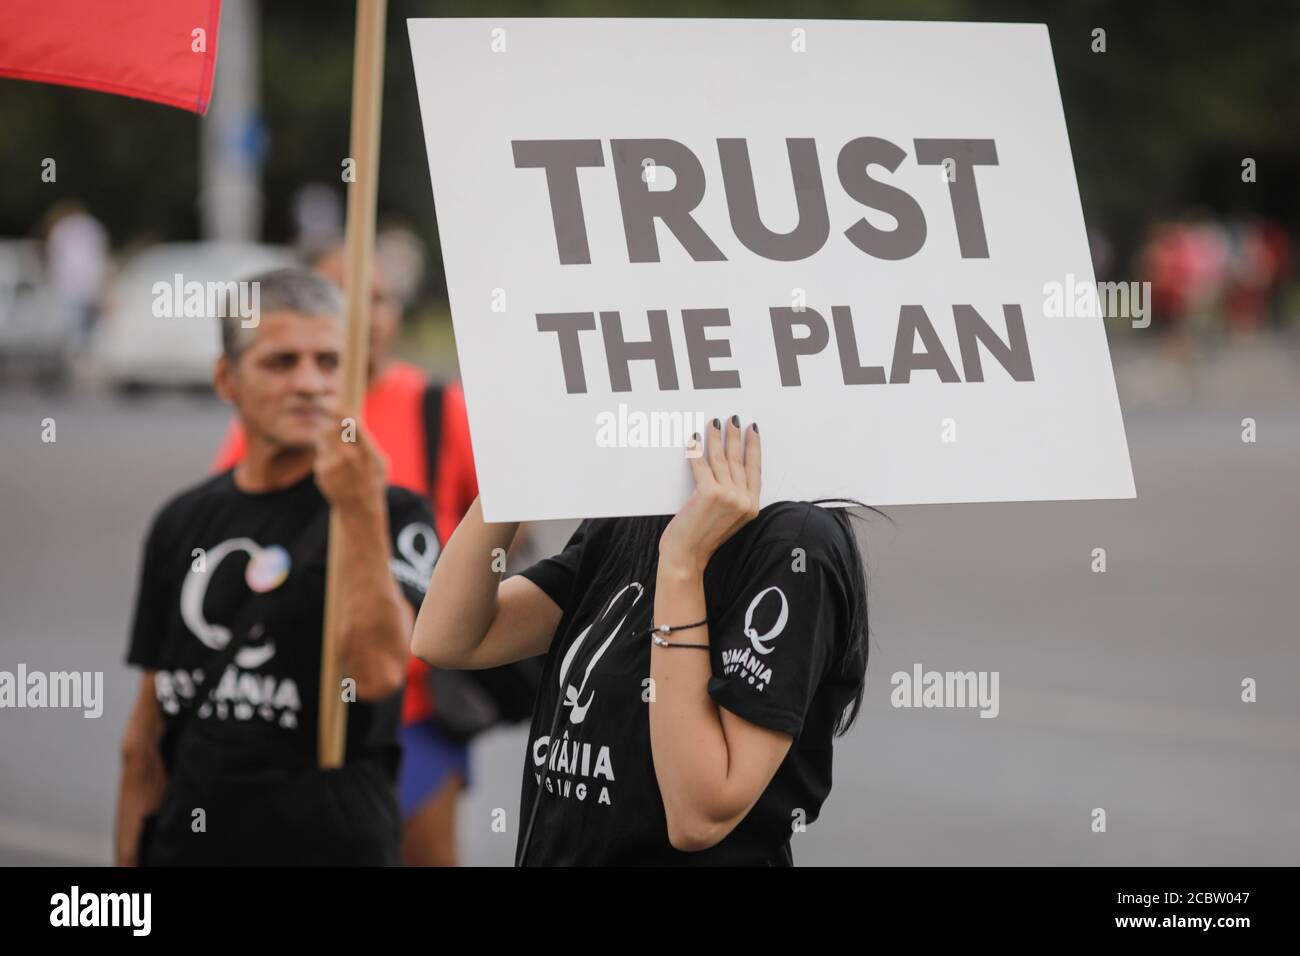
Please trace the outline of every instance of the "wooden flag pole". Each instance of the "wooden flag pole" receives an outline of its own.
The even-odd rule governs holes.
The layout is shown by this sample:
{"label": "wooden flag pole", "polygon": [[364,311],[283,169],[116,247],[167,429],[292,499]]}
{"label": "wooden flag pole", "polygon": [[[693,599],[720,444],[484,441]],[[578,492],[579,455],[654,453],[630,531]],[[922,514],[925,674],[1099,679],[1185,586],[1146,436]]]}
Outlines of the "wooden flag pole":
{"label": "wooden flag pole", "polygon": [[[343,417],[359,418],[366,382],[371,275],[375,232],[380,124],[383,76],[386,0],[357,0],[350,144],[353,178],[348,187],[345,242],[346,310],[345,341],[341,359]],[[323,637],[322,641],[318,755],[321,768],[339,768],[345,760],[346,714],[343,700],[340,649],[340,603],[344,583],[339,544],[343,531],[337,512],[330,517]]]}

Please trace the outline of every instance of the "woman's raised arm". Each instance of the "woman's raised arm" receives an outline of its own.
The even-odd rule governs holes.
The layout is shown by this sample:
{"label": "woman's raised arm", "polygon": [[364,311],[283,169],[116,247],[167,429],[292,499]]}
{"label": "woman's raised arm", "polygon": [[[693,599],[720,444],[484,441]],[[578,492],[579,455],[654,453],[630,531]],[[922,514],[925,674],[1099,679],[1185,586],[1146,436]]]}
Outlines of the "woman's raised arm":
{"label": "woman's raised arm", "polygon": [[476,499],[443,550],[435,566],[427,593],[414,624],[411,653],[434,666],[446,669],[479,669],[499,666],[547,652],[563,612],[539,587],[519,574],[503,582],[497,569],[519,526],[516,522],[487,524],[483,520],[480,499]]}

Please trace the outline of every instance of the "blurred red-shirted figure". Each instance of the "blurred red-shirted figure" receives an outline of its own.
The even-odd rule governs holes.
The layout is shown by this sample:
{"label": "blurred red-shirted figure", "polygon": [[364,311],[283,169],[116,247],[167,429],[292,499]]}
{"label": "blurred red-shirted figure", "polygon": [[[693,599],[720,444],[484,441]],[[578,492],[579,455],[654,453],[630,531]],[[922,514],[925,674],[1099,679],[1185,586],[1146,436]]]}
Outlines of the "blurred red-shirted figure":
{"label": "blurred red-shirted figure", "polygon": [[[412,490],[430,500],[440,541],[446,542],[478,494],[463,392],[456,382],[442,386],[436,475],[429,475],[425,399],[430,383],[421,368],[390,357],[401,322],[401,306],[389,288],[387,277],[377,261],[373,266],[368,383],[362,414],[363,425],[389,462],[388,483]],[[431,722],[435,706],[428,689],[428,665],[411,656],[403,705],[403,758],[399,788],[404,822],[402,848],[405,865],[456,865],[455,810],[457,797],[468,782],[468,745],[447,739]],[[233,419],[212,466],[221,472],[238,464],[245,451],[244,434]],[[312,267],[342,287],[345,269],[342,247],[334,247],[317,258]]]}

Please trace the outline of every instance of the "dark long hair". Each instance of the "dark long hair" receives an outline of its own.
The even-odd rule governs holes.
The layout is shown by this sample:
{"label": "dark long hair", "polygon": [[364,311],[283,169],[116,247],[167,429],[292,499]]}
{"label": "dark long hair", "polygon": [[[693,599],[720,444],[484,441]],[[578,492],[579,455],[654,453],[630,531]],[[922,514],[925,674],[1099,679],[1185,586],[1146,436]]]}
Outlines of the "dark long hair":
{"label": "dark long hair", "polygon": [[[839,677],[854,688],[853,696],[842,713],[835,729],[835,736],[842,736],[856,722],[864,694],[870,635],[868,608],[868,581],[852,519],[865,520],[865,516],[845,507],[828,509],[849,539],[850,580],[846,581],[848,609],[847,639],[843,656],[839,663]],[[613,519],[611,523],[608,541],[604,550],[605,560],[592,585],[593,592],[600,595],[612,594],[629,581],[639,581],[644,587],[652,607],[660,538],[673,515],[653,515]],[[886,518],[879,510],[854,499],[830,498],[806,502],[811,506],[826,504],[845,504]]]}

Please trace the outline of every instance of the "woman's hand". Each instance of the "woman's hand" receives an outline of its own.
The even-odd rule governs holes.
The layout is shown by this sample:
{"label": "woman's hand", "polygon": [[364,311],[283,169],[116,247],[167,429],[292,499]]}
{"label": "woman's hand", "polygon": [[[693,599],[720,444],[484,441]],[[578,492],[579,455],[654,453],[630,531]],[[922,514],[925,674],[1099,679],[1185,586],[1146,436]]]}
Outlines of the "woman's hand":
{"label": "woman's hand", "polygon": [[[659,547],[660,564],[693,575],[702,575],[709,559],[720,546],[759,513],[761,446],[756,423],[744,431],[743,438],[738,416],[724,423],[716,419],[692,445],[690,461],[696,484],[694,492],[662,534]],[[703,454],[693,453],[702,438]]]}

